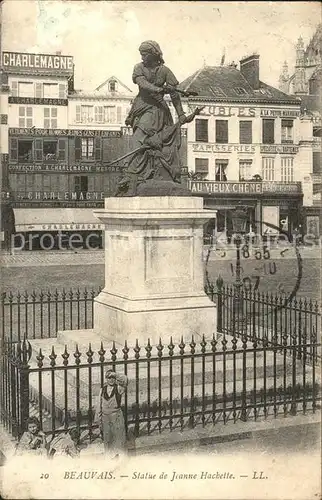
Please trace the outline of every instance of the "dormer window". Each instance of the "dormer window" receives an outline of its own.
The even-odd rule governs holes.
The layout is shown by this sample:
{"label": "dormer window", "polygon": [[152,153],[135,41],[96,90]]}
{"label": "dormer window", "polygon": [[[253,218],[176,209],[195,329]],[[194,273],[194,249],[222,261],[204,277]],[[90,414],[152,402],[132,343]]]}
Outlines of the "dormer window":
{"label": "dormer window", "polygon": [[217,97],[226,97],[226,95],[223,90],[219,87],[215,87],[211,86],[210,89],[213,95]]}
{"label": "dormer window", "polygon": [[109,91],[112,92],[116,92],[117,83],[116,80],[110,80],[109,83]]}
{"label": "dormer window", "polygon": [[247,94],[247,92],[244,88],[240,87],[236,87],[235,89],[234,87],[234,91],[235,91],[237,95],[243,95]]}
{"label": "dormer window", "polygon": [[259,91],[261,94],[270,96],[272,95],[270,91],[268,89],[260,88]]}

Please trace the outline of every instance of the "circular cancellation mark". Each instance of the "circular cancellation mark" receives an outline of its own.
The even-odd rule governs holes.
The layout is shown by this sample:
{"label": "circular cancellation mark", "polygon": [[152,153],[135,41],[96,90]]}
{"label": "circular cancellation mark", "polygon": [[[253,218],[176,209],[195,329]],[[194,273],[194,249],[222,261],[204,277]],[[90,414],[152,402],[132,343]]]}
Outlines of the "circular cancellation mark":
{"label": "circular cancellation mark", "polygon": [[[287,232],[283,231],[278,227],[270,223],[263,222],[266,226],[278,232],[279,236],[284,236],[295,251],[297,271],[296,274],[296,278],[294,286],[289,294],[284,297],[284,300],[275,307],[274,306],[274,310],[277,311],[286,307],[289,302],[290,304],[296,296],[299,289],[303,273],[303,263],[301,255],[296,240],[294,245],[292,242]],[[208,265],[211,252],[215,249],[215,245],[213,242],[209,247],[206,255],[205,262],[205,268],[206,284],[208,289],[213,288],[213,283],[210,282]],[[284,283],[287,279],[287,276],[283,276]],[[255,225],[258,221],[254,221]],[[283,254],[285,250],[280,253]],[[226,252],[223,253],[226,255]]]}

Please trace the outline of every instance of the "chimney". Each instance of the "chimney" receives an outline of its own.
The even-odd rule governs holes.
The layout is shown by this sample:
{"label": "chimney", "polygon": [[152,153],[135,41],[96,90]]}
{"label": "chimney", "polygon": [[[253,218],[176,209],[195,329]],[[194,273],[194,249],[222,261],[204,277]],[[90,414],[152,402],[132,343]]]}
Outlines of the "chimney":
{"label": "chimney", "polygon": [[240,62],[240,70],[242,74],[254,90],[259,90],[259,54],[254,54],[244,58]]}

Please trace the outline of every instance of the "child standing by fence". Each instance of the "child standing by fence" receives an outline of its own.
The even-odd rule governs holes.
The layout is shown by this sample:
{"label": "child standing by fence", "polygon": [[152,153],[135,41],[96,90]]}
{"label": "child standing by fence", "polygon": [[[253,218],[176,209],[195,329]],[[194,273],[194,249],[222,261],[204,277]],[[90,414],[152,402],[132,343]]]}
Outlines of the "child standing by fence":
{"label": "child standing by fence", "polygon": [[125,450],[126,440],[125,424],[121,406],[122,395],[125,391],[128,383],[128,378],[124,375],[117,374],[112,370],[108,370],[105,374],[105,383],[100,391],[96,410],[95,419],[99,424],[100,429],[104,444],[105,452],[116,455],[120,452]]}

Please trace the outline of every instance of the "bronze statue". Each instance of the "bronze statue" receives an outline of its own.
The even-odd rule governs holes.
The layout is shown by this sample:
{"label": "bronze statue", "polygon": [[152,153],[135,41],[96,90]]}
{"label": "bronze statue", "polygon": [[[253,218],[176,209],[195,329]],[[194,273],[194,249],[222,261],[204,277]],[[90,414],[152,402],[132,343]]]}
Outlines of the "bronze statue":
{"label": "bronze statue", "polygon": [[[125,123],[133,128],[133,150],[122,158],[129,157],[123,176],[119,182],[116,196],[190,195],[189,191],[180,184],[181,170],[179,151],[181,143],[181,125],[191,121],[200,112],[200,108],[187,117],[183,110],[180,97],[180,93],[186,96],[192,95],[177,89],[178,81],[170,69],[165,66],[161,50],[157,42],[148,40],[142,43],[139,48],[142,62],[135,65],[133,72],[133,82],[139,86],[139,92],[135,99]],[[174,124],[169,108],[164,99],[164,94],[169,94],[178,116],[178,122]]]}

